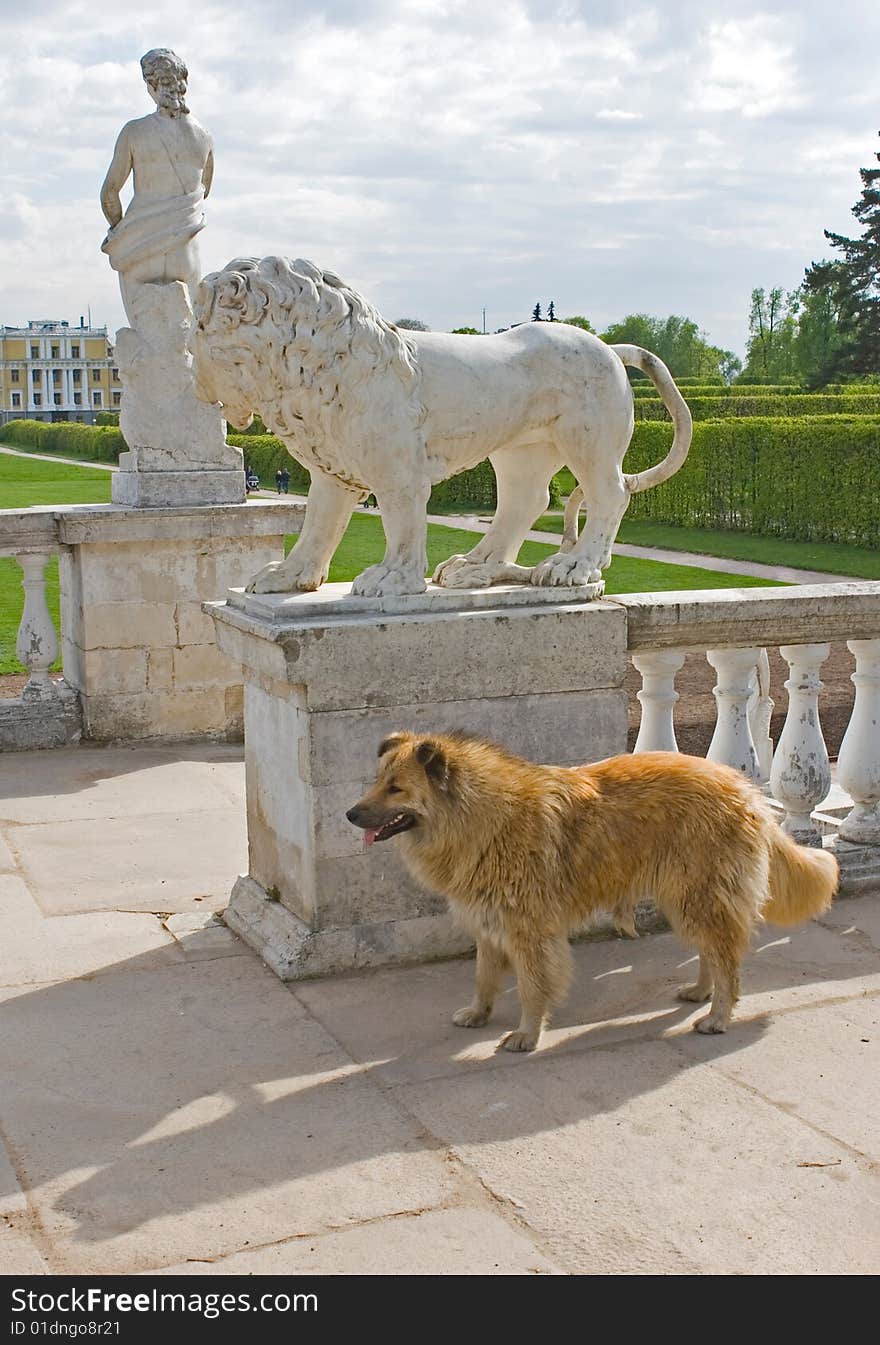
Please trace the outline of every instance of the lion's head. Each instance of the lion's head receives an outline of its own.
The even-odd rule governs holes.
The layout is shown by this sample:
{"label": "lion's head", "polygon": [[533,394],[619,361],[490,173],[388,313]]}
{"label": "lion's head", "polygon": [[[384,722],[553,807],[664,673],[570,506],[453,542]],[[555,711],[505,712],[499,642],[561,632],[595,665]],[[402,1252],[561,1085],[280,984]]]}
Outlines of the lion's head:
{"label": "lion's head", "polygon": [[235,425],[249,424],[255,410],[308,466],[316,465],[354,483],[358,473],[347,465],[344,448],[356,423],[360,434],[371,432],[369,388],[378,377],[390,380],[396,392],[381,399],[387,434],[390,403],[414,430],[424,414],[418,399],[419,371],[413,339],[384,320],[359,294],[334,275],[305,260],[236,258],[221,271],[206,276],[199,285],[194,302],[194,325],[189,343],[197,392],[203,400],[222,403],[227,418]]}

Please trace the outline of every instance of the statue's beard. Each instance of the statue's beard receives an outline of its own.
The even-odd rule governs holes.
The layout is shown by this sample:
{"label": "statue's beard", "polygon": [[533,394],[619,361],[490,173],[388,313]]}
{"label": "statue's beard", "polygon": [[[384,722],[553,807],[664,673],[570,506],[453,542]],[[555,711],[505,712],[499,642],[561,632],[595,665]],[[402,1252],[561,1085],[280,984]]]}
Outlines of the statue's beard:
{"label": "statue's beard", "polygon": [[184,100],[184,94],[176,92],[160,93],[158,103],[159,107],[166,111],[173,117],[189,114],[189,109]]}

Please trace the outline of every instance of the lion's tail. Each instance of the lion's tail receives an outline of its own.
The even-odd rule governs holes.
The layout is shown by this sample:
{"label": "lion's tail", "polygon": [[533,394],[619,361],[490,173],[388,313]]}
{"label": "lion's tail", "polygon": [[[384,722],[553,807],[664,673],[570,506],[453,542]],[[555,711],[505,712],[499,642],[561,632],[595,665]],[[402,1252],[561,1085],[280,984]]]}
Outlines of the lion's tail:
{"label": "lion's tail", "polygon": [[838,885],[838,867],[836,858],[828,850],[798,845],[776,825],[772,825],[770,833],[770,856],[769,897],[762,911],[763,917],[772,923],[785,926],[798,924],[824,912],[830,906]]}
{"label": "lion's tail", "polygon": [[637,493],[664,482],[682,467],[687,457],[692,437],[692,417],[685,401],[665,364],[655,355],[638,346],[621,344],[610,346],[624,364],[638,368],[651,379],[672,419],[674,427],[674,439],[668,454],[660,463],[643,471],[626,477],[627,486],[631,493]]}

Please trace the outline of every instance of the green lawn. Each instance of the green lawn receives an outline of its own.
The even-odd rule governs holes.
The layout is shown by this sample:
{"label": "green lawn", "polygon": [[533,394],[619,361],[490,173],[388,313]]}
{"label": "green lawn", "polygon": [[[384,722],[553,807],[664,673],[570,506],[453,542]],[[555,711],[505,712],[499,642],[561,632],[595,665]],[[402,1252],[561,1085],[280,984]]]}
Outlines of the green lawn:
{"label": "green lawn", "polygon": [[[110,498],[111,473],[88,468],[0,454],[0,508],[23,508],[33,504],[105,502]],[[606,592],[611,593],[767,585],[768,581],[721,574],[713,571],[616,557],[606,573]],[[365,567],[381,559],[385,547],[380,517],[374,514],[355,514],[331,566],[330,580],[349,581]],[[15,642],[23,601],[19,568],[13,559],[0,559],[0,673],[22,671],[15,655]],[[443,559],[452,554],[469,550],[480,534],[431,524],[428,531],[429,573]],[[534,564],[553,550],[552,545],[525,543],[519,557],[524,564]],[[49,606],[58,623],[58,583],[57,562],[53,560],[48,571]],[[288,549],[296,538],[287,538]]]}
{"label": "green lawn", "polygon": [[[618,541],[633,545],[663,548],[771,565],[783,565],[873,580],[880,579],[880,552],[837,543],[800,542],[728,531],[678,527],[648,520],[625,519],[618,533]],[[537,530],[561,532],[563,524],[562,514],[545,514],[535,525]]]}

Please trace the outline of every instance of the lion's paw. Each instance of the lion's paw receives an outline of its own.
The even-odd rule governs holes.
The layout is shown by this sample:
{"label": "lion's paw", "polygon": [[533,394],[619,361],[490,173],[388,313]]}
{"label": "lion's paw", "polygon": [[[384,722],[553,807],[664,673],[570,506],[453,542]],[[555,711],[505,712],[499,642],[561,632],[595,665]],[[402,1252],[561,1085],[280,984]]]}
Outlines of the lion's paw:
{"label": "lion's paw", "polygon": [[537,565],[532,572],[531,583],[537,586],[580,586],[601,581],[601,570],[595,568],[589,558],[582,558],[570,553],[559,553],[549,557]]}
{"label": "lion's paw", "polygon": [[309,592],[317,590],[326,577],[325,573],[305,565],[290,566],[285,562],[270,562],[257,573],[246,586],[246,592],[256,594]]}
{"label": "lion's paw", "polygon": [[439,586],[454,588],[481,588],[489,586],[493,581],[491,570],[483,561],[471,559],[468,555],[455,555],[438,565],[433,574],[433,583]]}
{"label": "lion's paw", "polygon": [[424,593],[427,586],[423,576],[400,568],[382,563],[369,567],[354,579],[352,586],[352,595],[371,597],[396,596]]}

